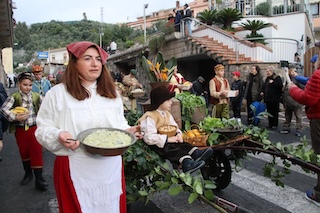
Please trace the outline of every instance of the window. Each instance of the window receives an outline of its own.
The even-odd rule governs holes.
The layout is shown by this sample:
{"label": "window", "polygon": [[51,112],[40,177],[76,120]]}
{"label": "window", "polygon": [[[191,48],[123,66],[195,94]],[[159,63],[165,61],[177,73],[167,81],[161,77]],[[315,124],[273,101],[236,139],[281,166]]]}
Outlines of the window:
{"label": "window", "polygon": [[319,14],[319,4],[317,3],[315,4],[310,4],[311,15],[312,14],[314,16],[318,16]]}
{"label": "window", "polygon": [[52,55],[52,59],[51,62],[55,62],[55,55]]}

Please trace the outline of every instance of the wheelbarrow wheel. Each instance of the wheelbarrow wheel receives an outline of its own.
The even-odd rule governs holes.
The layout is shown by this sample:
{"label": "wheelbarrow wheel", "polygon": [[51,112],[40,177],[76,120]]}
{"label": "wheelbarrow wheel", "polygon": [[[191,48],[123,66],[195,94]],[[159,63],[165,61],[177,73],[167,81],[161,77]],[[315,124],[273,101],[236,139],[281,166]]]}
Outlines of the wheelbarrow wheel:
{"label": "wheelbarrow wheel", "polygon": [[232,172],[230,163],[226,155],[223,151],[219,150],[217,151],[215,150],[211,158],[207,160],[205,165],[201,170],[202,175],[205,180],[209,180],[213,181],[216,185],[216,190],[221,190],[227,187],[231,181],[231,172]]}

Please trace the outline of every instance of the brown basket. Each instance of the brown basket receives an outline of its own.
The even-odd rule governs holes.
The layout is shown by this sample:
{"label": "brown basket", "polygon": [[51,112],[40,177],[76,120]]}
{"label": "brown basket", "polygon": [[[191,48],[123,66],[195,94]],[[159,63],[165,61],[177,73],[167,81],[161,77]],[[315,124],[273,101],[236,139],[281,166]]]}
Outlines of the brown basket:
{"label": "brown basket", "polygon": [[209,136],[209,134],[205,134],[205,135],[196,136],[192,138],[185,136],[183,137],[185,138],[183,138],[185,142],[189,143],[194,146],[199,146],[199,147],[203,146],[207,146],[207,140]]}
{"label": "brown basket", "polygon": [[[196,137],[191,138],[185,135],[184,134],[184,138],[183,138],[185,142],[192,144],[194,146],[207,146],[207,140],[209,136],[209,134],[204,134],[204,133],[198,136],[194,136]],[[202,131],[202,130],[199,125],[195,124],[192,124],[191,127],[191,129],[198,129],[201,133]]]}
{"label": "brown basket", "polygon": [[[173,125],[165,125],[167,126],[162,126],[158,128],[158,133],[160,134],[164,134],[168,136],[169,137],[175,136],[177,131],[177,127]],[[171,128],[173,129],[169,131],[166,129]]]}

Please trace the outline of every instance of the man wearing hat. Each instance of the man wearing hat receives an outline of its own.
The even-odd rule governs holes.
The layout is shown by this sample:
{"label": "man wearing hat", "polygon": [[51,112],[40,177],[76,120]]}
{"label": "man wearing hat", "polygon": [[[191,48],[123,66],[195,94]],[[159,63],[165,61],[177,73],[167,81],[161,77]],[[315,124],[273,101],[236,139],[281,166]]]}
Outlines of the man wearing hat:
{"label": "man wearing hat", "polygon": [[126,85],[126,89],[127,93],[130,93],[134,90],[139,88],[141,89],[143,88],[142,84],[140,84],[136,78],[137,72],[135,69],[131,69],[129,74],[124,76],[122,82],[125,87]]}
{"label": "man wearing hat", "polygon": [[[171,98],[174,97],[174,92],[170,93],[167,87],[163,86],[159,86],[152,89],[150,94],[151,104],[151,111],[146,112],[139,120],[141,131],[145,132],[144,139],[145,143],[149,145],[151,149],[158,153],[161,157],[167,159],[175,166],[181,164],[183,172],[193,172],[199,169],[205,165],[205,160],[209,159],[213,155],[213,150],[210,148],[204,150],[200,150],[196,147],[193,147],[190,143],[183,142],[182,133],[170,112],[169,111],[171,107],[172,103]],[[163,126],[168,126],[168,125],[176,127],[176,134],[173,136],[168,136],[165,134],[160,134],[158,129]]]}
{"label": "man wearing hat", "polygon": [[42,78],[43,72],[43,68],[39,65],[35,65],[32,67],[32,71],[35,77],[35,79],[33,82],[32,87],[32,91],[35,92],[39,93],[42,96],[40,97],[44,97],[47,92],[51,89],[51,85],[49,81],[46,79]]}
{"label": "man wearing hat", "polygon": [[231,97],[230,100],[232,105],[233,115],[236,118],[241,118],[241,106],[243,98],[244,92],[244,84],[242,80],[240,79],[241,73],[238,71],[234,71],[233,73],[232,71],[233,79],[234,80],[231,85],[231,90],[235,90],[239,91],[239,94],[235,97]]}

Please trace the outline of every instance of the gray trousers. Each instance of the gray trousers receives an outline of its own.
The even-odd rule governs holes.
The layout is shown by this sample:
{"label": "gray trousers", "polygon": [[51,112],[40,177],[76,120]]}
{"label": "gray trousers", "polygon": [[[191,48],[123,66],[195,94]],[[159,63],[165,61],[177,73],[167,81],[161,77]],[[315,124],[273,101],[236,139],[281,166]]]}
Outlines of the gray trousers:
{"label": "gray trousers", "polygon": [[292,119],[293,114],[295,115],[296,119],[296,131],[301,131],[302,129],[302,107],[286,106],[285,107],[285,122],[283,124],[283,129],[286,130],[290,130],[290,127]]}

